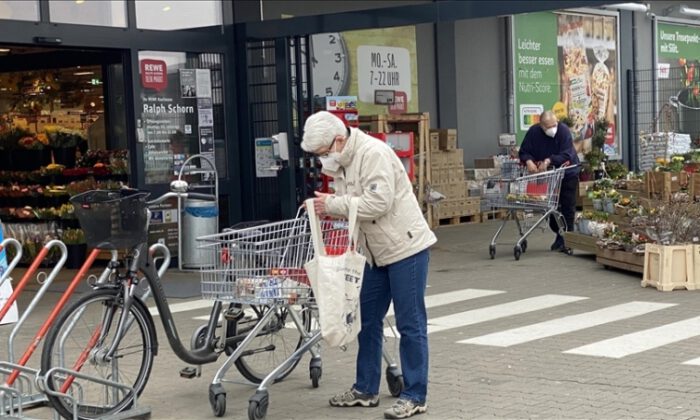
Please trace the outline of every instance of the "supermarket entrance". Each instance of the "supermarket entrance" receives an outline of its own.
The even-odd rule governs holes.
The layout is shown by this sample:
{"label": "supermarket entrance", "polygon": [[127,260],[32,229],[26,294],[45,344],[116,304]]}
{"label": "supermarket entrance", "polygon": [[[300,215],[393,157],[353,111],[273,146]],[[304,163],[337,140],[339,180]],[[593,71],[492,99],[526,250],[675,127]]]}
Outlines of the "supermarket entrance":
{"label": "supermarket entrance", "polygon": [[15,237],[23,244],[25,261],[31,261],[47,237],[58,237],[73,243],[82,242],[82,236],[68,201],[71,195],[97,188],[116,188],[130,182],[131,165],[126,124],[127,106],[124,71],[125,55],[121,50],[74,49],[0,44],[0,214],[5,230],[5,236]]}

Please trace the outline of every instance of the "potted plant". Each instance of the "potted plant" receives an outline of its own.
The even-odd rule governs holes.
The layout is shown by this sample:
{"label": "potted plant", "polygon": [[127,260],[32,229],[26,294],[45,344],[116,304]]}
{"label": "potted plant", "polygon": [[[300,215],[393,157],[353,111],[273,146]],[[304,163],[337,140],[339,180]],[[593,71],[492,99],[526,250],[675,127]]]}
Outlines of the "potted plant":
{"label": "potted plant", "polygon": [[56,126],[46,126],[45,132],[49,139],[49,144],[52,150],[53,158],[54,162],[65,166],[71,168],[76,165],[76,153],[78,145],[85,140],[83,134],[78,131]]}
{"label": "potted plant", "polygon": [[64,230],[61,239],[65,243],[68,250],[68,258],[66,262],[66,268],[72,269],[76,269],[81,267],[85,260],[87,252],[87,246],[84,231],[79,228],[74,229],[70,228]]}
{"label": "potted plant", "polygon": [[584,159],[588,162],[594,174],[594,179],[600,179],[606,176],[601,164],[606,161],[607,157],[603,150],[609,124],[605,119],[602,118],[595,121],[593,136],[591,137],[592,149],[584,155]]}
{"label": "potted plant", "polygon": [[18,147],[13,153],[12,159],[13,169],[18,170],[34,170],[51,163],[51,158],[50,151],[45,148],[48,144],[48,138],[45,134],[41,133],[35,136],[28,135],[18,140]]}

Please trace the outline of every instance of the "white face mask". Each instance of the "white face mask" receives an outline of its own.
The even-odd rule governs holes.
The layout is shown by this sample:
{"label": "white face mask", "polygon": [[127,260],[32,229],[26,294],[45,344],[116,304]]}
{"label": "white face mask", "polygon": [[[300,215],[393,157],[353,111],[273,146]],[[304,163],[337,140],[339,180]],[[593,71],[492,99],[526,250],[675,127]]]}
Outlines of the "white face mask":
{"label": "white face mask", "polygon": [[338,171],[340,167],[340,163],[338,162],[338,158],[341,154],[337,152],[332,152],[327,155],[328,156],[324,156],[318,157],[324,169],[329,171],[334,172]]}
{"label": "white face mask", "polygon": [[324,156],[318,156],[323,168],[329,171],[334,172],[338,171],[340,168],[340,164],[338,160],[340,153],[336,151],[336,146],[334,141],[333,147],[334,151],[330,152]]}
{"label": "white face mask", "polygon": [[554,138],[557,132],[557,126],[555,126],[545,130],[545,134],[550,137]]}

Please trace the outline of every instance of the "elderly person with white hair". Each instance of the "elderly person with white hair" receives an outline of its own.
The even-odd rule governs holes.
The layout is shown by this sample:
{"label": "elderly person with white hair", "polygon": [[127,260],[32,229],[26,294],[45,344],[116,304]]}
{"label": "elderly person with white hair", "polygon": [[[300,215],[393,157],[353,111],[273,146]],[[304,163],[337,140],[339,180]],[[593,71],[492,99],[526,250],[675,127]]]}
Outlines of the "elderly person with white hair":
{"label": "elderly person with white hair", "polygon": [[426,223],[403,164],[387,144],[366,134],[359,129],[347,128],[339,118],[329,112],[321,111],[309,117],[305,123],[303,140],[301,145],[304,150],[319,156],[325,174],[334,178],[335,194],[315,193],[314,206],[316,213],[348,218],[350,198],[359,197],[358,216],[360,235],[359,244],[367,258],[361,294],[361,331],[358,336],[359,347],[356,364],[356,380],[351,389],[330,399],[330,405],[338,407],[362,406],[375,408],[379,403],[378,393],[381,375],[383,336],[383,320],[393,299],[396,323],[400,336],[400,358],[404,384],[404,389],[399,398],[384,414],[387,419],[405,418],[425,412],[428,376],[428,358],[427,318],[424,300],[428,273],[429,247],[438,241]]}

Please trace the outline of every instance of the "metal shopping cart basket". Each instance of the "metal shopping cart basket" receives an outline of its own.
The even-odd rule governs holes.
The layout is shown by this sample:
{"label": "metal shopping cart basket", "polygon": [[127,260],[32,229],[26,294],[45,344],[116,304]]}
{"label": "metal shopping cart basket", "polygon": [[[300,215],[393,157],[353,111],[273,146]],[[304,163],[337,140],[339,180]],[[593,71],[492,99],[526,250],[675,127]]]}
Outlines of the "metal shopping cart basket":
{"label": "metal shopping cart basket", "polygon": [[[264,224],[235,230],[231,229],[218,234],[197,238],[208,251],[207,266],[201,270],[202,298],[234,303],[269,306],[268,311],[258,323],[265,326],[268,322],[266,316],[279,308],[286,308],[292,321],[287,323],[286,328],[297,328],[302,335],[303,341],[293,353],[276,367],[261,381],[254,395],[250,397],[248,414],[250,419],[261,419],[265,417],[269,401],[268,385],[276,381],[279,375],[294,366],[306,352],[311,353],[310,374],[313,387],[317,387],[322,373],[320,353],[318,345],[322,335],[318,326],[315,302],[308,278],[303,265],[314,257],[308,217],[300,211],[294,219]],[[327,255],[338,255],[346,250],[348,242],[348,223],[343,220],[321,220],[321,229]],[[387,365],[387,380],[392,394],[398,396],[404,387],[401,371],[388,354],[383,352]],[[221,383],[227,371],[245,349],[247,337],[214,376],[212,386],[215,390]],[[303,321],[301,311],[312,318],[311,328]],[[225,392],[210,398],[213,407],[222,396],[225,400]],[[247,334],[253,336],[261,334],[261,330],[256,327]]]}
{"label": "metal shopping cart basket", "polygon": [[[521,254],[527,250],[527,237],[550,216],[554,216],[561,231],[565,226],[563,216],[558,212],[559,195],[561,184],[565,171],[572,167],[568,166],[544,172],[520,176],[501,176],[487,179],[484,184],[484,189],[482,195],[482,209],[487,211],[494,210],[506,210],[507,214],[493,237],[489,246],[489,252],[491,259],[495,258],[497,240],[508,220],[513,218],[518,228],[519,238],[514,247],[514,258],[519,261]],[[512,171],[507,175],[513,175]]]}

